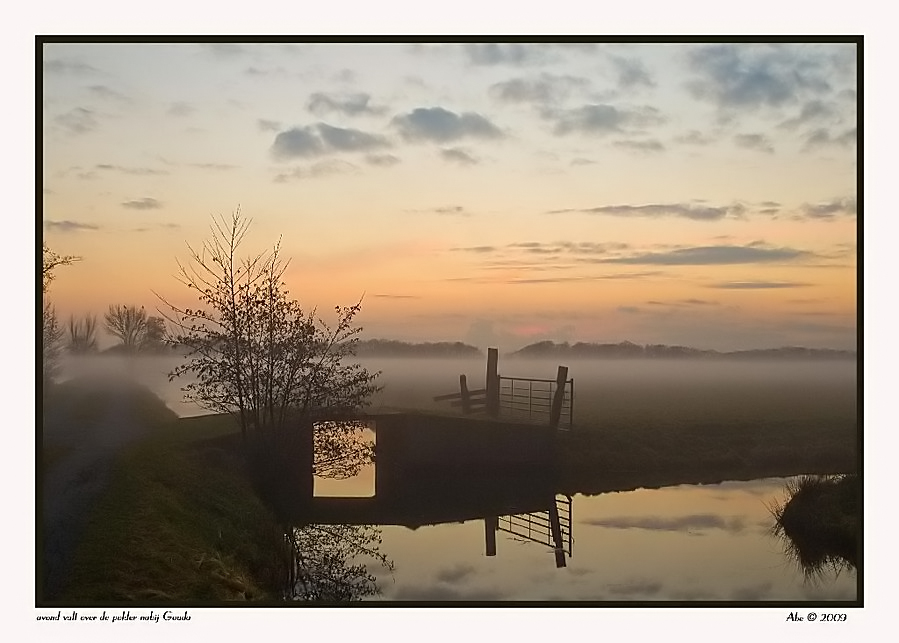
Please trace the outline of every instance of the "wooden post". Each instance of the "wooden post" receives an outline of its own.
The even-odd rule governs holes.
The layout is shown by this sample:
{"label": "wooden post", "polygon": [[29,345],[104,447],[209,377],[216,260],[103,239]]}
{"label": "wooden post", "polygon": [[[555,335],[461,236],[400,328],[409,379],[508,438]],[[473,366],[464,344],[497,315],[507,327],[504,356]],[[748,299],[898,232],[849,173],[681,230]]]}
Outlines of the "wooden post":
{"label": "wooden post", "polygon": [[554,543],[555,560],[557,568],[561,568],[566,567],[566,561],[562,537],[560,519],[555,500],[554,498],[549,509],[551,530]]}
{"label": "wooden post", "polygon": [[460,376],[460,390],[462,407],[463,413],[468,414],[470,411],[470,401],[468,388],[467,386],[466,375],[462,374]]}
{"label": "wooden post", "polygon": [[498,348],[488,348],[487,368],[486,379],[486,410],[488,415],[495,417],[499,414],[499,388],[498,365]]}
{"label": "wooden post", "polygon": [[484,518],[485,524],[486,554],[488,556],[496,556],[496,532],[498,528],[498,518],[495,516],[489,516]]}
{"label": "wooden post", "polygon": [[550,427],[557,428],[559,424],[564,397],[568,371],[568,367],[559,365],[558,369],[556,383],[556,388],[552,403],[550,419]]}

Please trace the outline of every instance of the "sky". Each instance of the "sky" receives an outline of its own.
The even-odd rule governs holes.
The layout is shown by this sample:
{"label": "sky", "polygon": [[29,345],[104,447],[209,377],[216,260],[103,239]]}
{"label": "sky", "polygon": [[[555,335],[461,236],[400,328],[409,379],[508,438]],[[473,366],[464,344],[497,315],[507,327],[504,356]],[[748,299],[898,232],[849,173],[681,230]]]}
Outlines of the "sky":
{"label": "sky", "polygon": [[291,259],[285,283],[304,307],[328,311],[362,300],[363,337],[426,341],[459,341],[511,351],[536,341],[667,343],[724,351],[793,345],[854,350],[857,342],[857,57],[854,43],[613,42],[545,41],[533,43],[322,42],[44,43],[41,74],[43,236],[54,251],[83,259],[59,270],[49,295],[61,318],[103,313],[111,303],[164,308],[156,294],[184,306],[196,302],[176,277],[178,263],[209,238],[212,219],[239,210],[254,222],[242,254],[256,254],[281,241],[281,255]]}

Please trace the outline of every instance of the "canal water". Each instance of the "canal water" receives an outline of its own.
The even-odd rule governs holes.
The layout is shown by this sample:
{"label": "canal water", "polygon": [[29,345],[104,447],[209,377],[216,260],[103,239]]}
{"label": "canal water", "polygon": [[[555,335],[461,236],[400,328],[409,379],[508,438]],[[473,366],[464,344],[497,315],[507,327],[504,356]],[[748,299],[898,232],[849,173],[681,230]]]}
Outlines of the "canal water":
{"label": "canal water", "polygon": [[[773,533],[772,504],[785,500],[787,478],[769,478],[707,485],[684,485],[589,495],[555,496],[564,550],[558,555],[549,526],[549,506],[542,511],[496,518],[499,529],[492,530],[489,517],[420,526],[412,515],[406,519],[412,526],[394,524],[361,526],[370,543],[375,542],[382,559],[361,552],[349,562],[365,566],[370,579],[368,600],[457,601],[768,601],[857,600],[857,574],[854,568],[837,566],[808,573],[791,556],[784,540]],[[374,466],[368,466],[356,477],[345,480],[316,480],[316,496],[373,497]]]}

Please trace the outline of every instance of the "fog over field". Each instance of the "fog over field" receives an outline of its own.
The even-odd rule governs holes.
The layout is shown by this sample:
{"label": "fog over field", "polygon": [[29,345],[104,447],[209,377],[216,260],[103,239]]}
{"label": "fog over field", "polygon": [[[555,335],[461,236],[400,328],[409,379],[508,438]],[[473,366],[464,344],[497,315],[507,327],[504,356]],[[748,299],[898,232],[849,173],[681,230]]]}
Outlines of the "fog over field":
{"label": "fog over field", "polygon": [[[858,414],[857,362],[853,360],[795,361],[783,360],[692,360],[688,359],[594,360],[567,360],[568,377],[575,380],[574,426],[585,430],[614,425],[673,427],[697,424],[772,422],[788,427],[797,423],[815,423],[824,428],[856,425]],[[384,388],[372,398],[371,411],[395,407],[452,411],[447,402],[433,402],[433,396],[459,391],[459,375],[465,373],[470,390],[484,387],[486,358],[447,359],[367,357],[358,361],[372,371],[382,371],[378,383]],[[207,412],[195,404],[184,402],[181,388],[189,381],[183,378],[168,382],[168,374],[182,359],[177,356],[142,357],[130,359],[116,356],[76,357],[66,356],[62,363],[61,381],[75,376],[132,378],[150,388],[181,416],[198,415]],[[499,375],[510,377],[554,379],[560,361],[552,359],[523,359],[500,356]]]}

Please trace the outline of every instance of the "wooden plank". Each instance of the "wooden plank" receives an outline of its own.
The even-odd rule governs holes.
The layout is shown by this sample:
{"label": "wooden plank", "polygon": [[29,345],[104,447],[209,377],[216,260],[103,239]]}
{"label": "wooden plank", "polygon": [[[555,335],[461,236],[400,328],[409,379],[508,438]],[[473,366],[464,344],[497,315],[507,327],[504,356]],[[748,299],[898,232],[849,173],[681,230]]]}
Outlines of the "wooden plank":
{"label": "wooden plank", "polygon": [[[433,397],[433,401],[460,400],[462,395],[459,393],[452,393]],[[468,392],[470,397],[475,396],[481,396],[486,394],[486,389],[478,389],[474,390],[469,390]]]}

